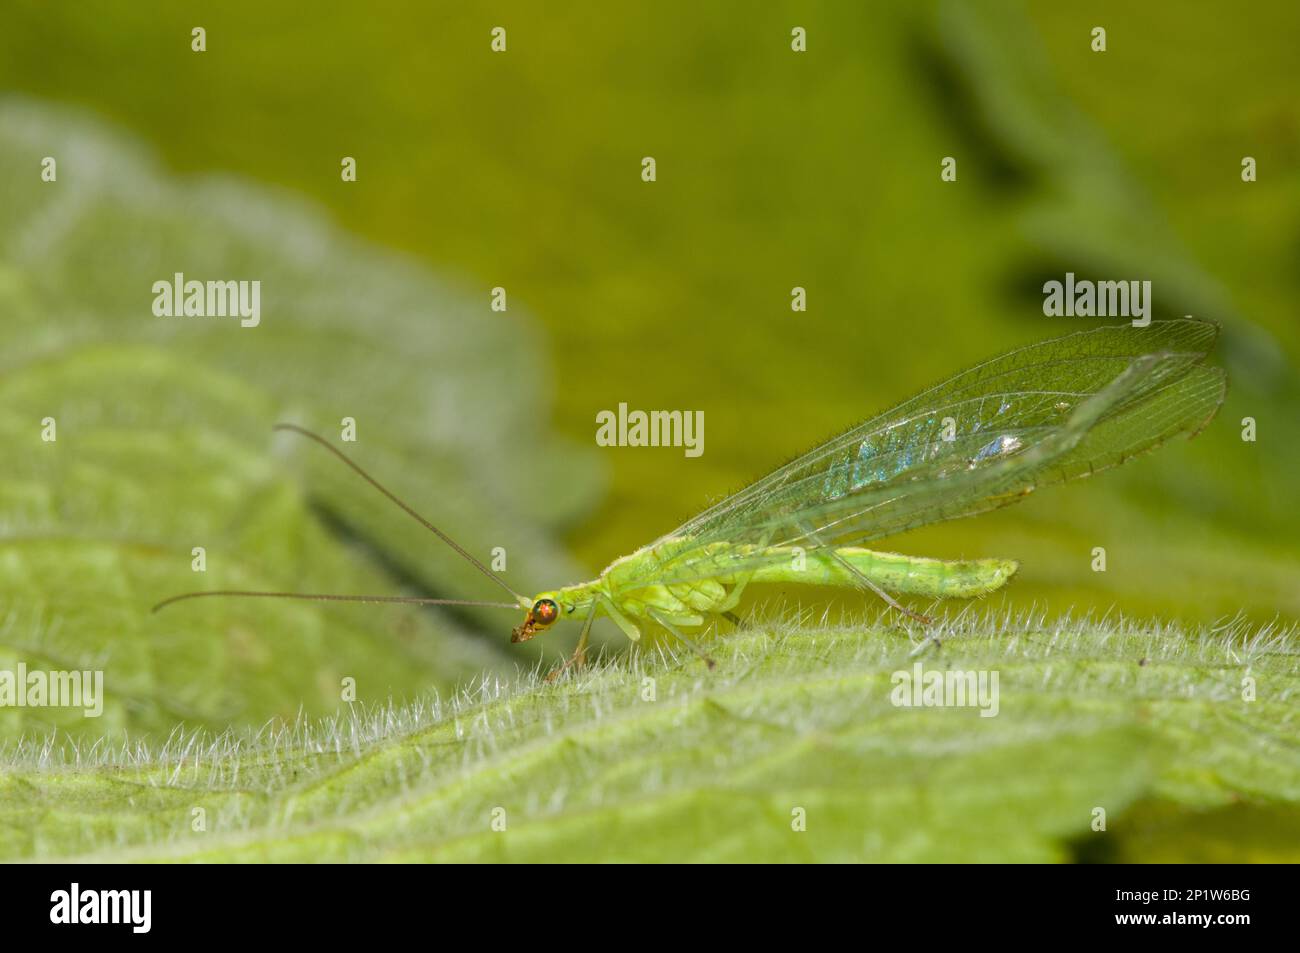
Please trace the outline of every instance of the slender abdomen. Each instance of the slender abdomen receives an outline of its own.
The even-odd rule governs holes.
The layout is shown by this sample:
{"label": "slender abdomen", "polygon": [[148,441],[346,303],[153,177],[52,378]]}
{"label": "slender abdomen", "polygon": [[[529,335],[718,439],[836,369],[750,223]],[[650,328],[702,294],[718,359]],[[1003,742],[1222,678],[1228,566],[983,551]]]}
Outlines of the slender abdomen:
{"label": "slender abdomen", "polygon": [[[888,592],[942,598],[969,598],[985,595],[1002,587],[1018,569],[1016,561],[996,558],[948,561],[847,547],[837,550],[838,555],[878,586]],[[802,556],[795,549],[774,546],[770,551],[774,557],[785,556],[755,570],[751,582],[799,582],[815,585],[854,586],[860,584],[846,567],[829,554],[812,552]]]}

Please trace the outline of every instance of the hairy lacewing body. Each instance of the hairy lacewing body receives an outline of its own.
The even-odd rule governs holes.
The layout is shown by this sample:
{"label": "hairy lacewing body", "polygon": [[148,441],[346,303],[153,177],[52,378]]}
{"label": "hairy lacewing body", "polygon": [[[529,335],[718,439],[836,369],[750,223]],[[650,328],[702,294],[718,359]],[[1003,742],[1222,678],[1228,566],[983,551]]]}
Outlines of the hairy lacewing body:
{"label": "hairy lacewing body", "polygon": [[184,593],[155,606],[203,596],[243,596],[345,601],[500,606],[526,613],[511,641],[527,641],[568,616],[584,621],[578,647],[564,667],[583,663],[591,624],[598,615],[606,615],[634,642],[646,624],[657,625],[706,658],[684,632],[731,614],[749,584],[796,583],[853,587],[872,592],[897,610],[927,622],[898,603],[891,593],[936,599],[977,597],[1000,589],[1017,570],[1016,561],[996,558],[948,561],[876,551],[863,544],[931,523],[969,516],[1016,502],[1035,489],[1107,470],[1178,435],[1193,436],[1211,420],[1225,396],[1225,374],[1202,363],[1219,333],[1215,324],[1186,319],[1149,324],[1097,327],[1018,349],[986,361],[839,435],[704,511],[674,531],[609,565],[595,580],[522,596],[322,437],[287,423],[276,427],[304,435],[325,447],[512,595],[512,602],[491,603],[411,597],[236,591]]}

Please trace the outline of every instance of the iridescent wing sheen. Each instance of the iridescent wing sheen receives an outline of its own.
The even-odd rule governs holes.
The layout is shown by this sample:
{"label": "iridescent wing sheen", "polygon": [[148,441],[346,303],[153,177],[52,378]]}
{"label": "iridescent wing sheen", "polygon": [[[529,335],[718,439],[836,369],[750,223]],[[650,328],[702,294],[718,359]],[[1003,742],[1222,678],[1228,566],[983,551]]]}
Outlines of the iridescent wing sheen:
{"label": "iridescent wing sheen", "polygon": [[1129,325],[1097,327],[1015,350],[969,369],[833,439],[710,508],[660,540],[681,539],[659,569],[661,582],[672,583],[740,572],[764,559],[743,553],[744,546],[795,544],[807,550],[861,544],[926,524],[973,515],[1017,501],[1036,488],[1086,476],[1121,463],[1180,434],[1193,435],[1211,420],[1226,393],[1223,372],[1202,364],[1218,334],[1216,324],[1178,319],[1138,328]]}

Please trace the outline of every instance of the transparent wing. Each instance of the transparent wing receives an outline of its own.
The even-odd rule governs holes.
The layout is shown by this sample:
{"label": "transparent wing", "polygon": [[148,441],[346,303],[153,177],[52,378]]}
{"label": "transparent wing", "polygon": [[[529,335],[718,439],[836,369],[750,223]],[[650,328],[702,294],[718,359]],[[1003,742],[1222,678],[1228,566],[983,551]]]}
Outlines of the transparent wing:
{"label": "transparent wing", "polygon": [[1154,322],[1147,327],[1103,326],[1022,348],[970,369],[831,440],[703,512],[667,536],[681,540],[659,570],[663,582],[686,581],[744,569],[763,560],[744,553],[743,546],[796,544],[807,550],[864,543],[930,523],[973,515],[1014,502],[1034,489],[1088,475],[1116,465],[1179,434],[1193,435],[1213,417],[1226,392],[1223,372],[1201,365],[1217,336],[1218,326],[1205,321]]}

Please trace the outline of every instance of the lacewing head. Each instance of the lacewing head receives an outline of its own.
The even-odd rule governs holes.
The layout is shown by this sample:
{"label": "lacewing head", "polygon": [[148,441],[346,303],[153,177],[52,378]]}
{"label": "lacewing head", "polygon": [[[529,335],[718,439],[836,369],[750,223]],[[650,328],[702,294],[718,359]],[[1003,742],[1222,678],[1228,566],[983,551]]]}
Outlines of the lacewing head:
{"label": "lacewing head", "polygon": [[552,625],[560,616],[560,606],[549,594],[541,594],[528,610],[523,622],[512,631],[511,643],[518,643],[528,641]]}

